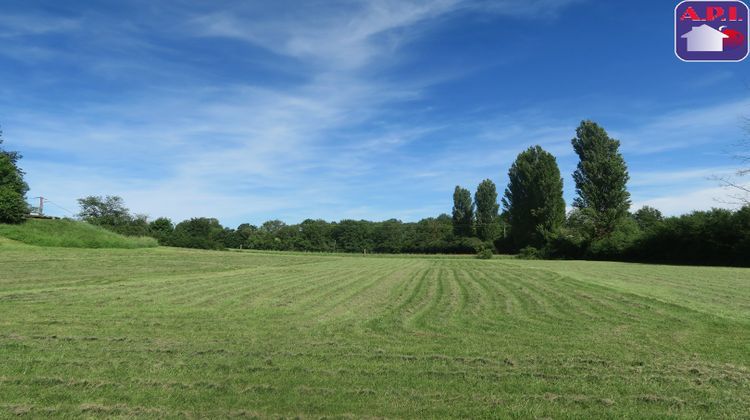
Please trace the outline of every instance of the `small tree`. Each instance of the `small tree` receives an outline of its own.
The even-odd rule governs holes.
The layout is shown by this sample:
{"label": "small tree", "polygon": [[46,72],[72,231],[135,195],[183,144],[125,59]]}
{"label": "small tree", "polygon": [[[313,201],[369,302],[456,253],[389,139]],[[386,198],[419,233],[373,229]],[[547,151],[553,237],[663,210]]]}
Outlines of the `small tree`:
{"label": "small tree", "polygon": [[100,196],[89,196],[78,200],[81,210],[78,216],[82,219],[90,223],[103,226],[114,227],[123,225],[128,223],[132,217],[125,206],[122,198],[118,196],[107,196],[103,198]]}
{"label": "small tree", "polygon": [[517,250],[529,246],[540,248],[544,245],[546,235],[561,226],[565,220],[565,203],[563,197],[563,181],[555,157],[538,146],[534,146],[519,154],[509,171],[509,183],[502,200],[511,224],[513,241]]}
{"label": "small tree", "polygon": [[169,218],[161,217],[149,223],[148,229],[151,236],[157,239],[160,244],[164,245],[168,244],[172,234],[174,231],[174,226],[172,222]]}
{"label": "small tree", "polygon": [[495,185],[491,180],[487,179],[480,183],[475,194],[476,212],[476,231],[479,238],[484,241],[493,241],[497,235],[499,205],[497,201],[498,196]]}
{"label": "small tree", "polygon": [[209,218],[195,218],[181,222],[176,226],[169,244],[180,247],[206,249],[224,249],[224,244],[223,240],[224,234],[224,229],[217,219]]}
{"label": "small tree", "polygon": [[572,141],[573,148],[580,159],[576,170],[573,175],[578,196],[573,202],[574,206],[589,214],[594,224],[594,239],[604,237],[613,232],[619,221],[627,215],[630,205],[630,195],[625,187],[629,178],[626,164],[619,150],[620,142],[609,137],[604,129],[592,121],[583,121],[576,131],[576,137]]}
{"label": "small tree", "polygon": [[453,229],[455,235],[461,237],[469,237],[473,236],[474,208],[474,204],[472,200],[470,191],[459,186],[456,186],[454,191],[453,200],[454,202],[452,215]]}

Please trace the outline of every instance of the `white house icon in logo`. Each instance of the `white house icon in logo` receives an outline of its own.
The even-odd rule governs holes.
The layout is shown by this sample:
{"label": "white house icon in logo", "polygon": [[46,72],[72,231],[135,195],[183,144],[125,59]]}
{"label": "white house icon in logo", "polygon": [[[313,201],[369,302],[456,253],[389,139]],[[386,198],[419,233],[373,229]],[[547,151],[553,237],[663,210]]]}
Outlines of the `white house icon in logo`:
{"label": "white house icon in logo", "polygon": [[723,52],[723,40],[730,37],[722,32],[706,24],[697,27],[693,27],[690,31],[681,36],[687,40],[687,51],[692,52]]}

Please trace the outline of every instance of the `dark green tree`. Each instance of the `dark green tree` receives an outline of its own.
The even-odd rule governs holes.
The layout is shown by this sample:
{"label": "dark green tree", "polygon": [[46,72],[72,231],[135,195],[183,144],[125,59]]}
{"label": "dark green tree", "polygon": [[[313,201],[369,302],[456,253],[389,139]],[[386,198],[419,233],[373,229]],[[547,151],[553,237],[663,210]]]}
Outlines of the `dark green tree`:
{"label": "dark green tree", "polygon": [[297,244],[296,249],[306,251],[330,252],[334,250],[334,242],[331,237],[332,231],[332,226],[327,221],[321,220],[306,219],[298,227],[300,239]]}
{"label": "dark green tree", "polygon": [[172,234],[174,231],[174,226],[172,222],[169,218],[161,217],[149,223],[148,229],[150,235],[158,240],[160,244],[164,245],[168,244]]}
{"label": "dark green tree", "polygon": [[649,206],[644,206],[633,214],[634,219],[642,230],[648,230],[653,228],[663,221],[663,216],[661,212],[657,209]]}
{"label": "dark green tree", "polygon": [[474,204],[472,200],[470,191],[459,186],[456,186],[454,191],[453,200],[454,204],[452,213],[453,231],[456,236],[461,237],[470,237],[474,235],[473,222],[474,224]]}
{"label": "dark green tree", "polygon": [[453,235],[452,218],[446,214],[442,214],[435,218],[432,217],[423,219],[416,223],[414,230],[413,245],[410,252],[427,253],[437,253],[448,252]]}
{"label": "dark green tree", "polygon": [[28,186],[23,179],[23,173],[8,155],[0,152],[0,188],[7,188],[15,192],[24,198],[28,190]]}
{"label": "dark green tree", "polygon": [[244,248],[250,247],[251,238],[257,234],[258,228],[255,226],[248,223],[244,223],[239,225],[235,231],[235,235],[237,238],[237,247]]}
{"label": "dark green tree", "polygon": [[374,227],[372,222],[361,220],[343,220],[333,227],[332,235],[336,243],[336,250],[339,251],[357,253],[365,253],[372,252],[374,248],[374,244],[373,237]]}
{"label": "dark green tree", "polygon": [[476,215],[475,220],[477,236],[484,241],[491,241],[495,239],[498,233],[498,217],[499,206],[497,201],[498,197],[495,184],[491,180],[487,179],[480,183],[475,194]]}
{"label": "dark green tree", "polygon": [[175,228],[170,240],[170,245],[189,248],[210,249],[223,249],[225,232],[223,228],[217,219],[209,218],[194,218],[179,223]]}
{"label": "dark green tree", "polygon": [[[0,147],[0,223],[11,223],[15,224],[23,222],[29,211],[29,207],[25,200],[28,190],[28,186],[23,179],[24,172],[18,167],[17,163],[21,156],[16,152],[6,151]],[[2,132],[0,132],[0,146],[3,143]]]}
{"label": "dark green tree", "polygon": [[563,182],[555,157],[538,146],[534,146],[519,154],[509,171],[509,183],[502,200],[511,225],[511,233],[516,250],[529,246],[540,248],[544,245],[546,236],[562,225],[565,221],[565,203],[563,197]]}
{"label": "dark green tree", "polygon": [[14,190],[10,188],[0,186],[0,223],[14,224],[18,224],[23,222],[29,210],[24,198]]}
{"label": "dark green tree", "polygon": [[376,222],[373,234],[374,238],[374,251],[380,253],[401,253],[406,246],[406,238],[404,225],[402,221],[395,219],[391,219],[383,222],[377,223]]}
{"label": "dark green tree", "polygon": [[580,160],[576,170],[573,175],[578,196],[574,201],[573,205],[588,214],[592,219],[594,227],[594,239],[602,238],[613,232],[621,219],[627,216],[630,205],[630,195],[626,187],[629,177],[626,164],[619,150],[620,142],[611,138],[603,128],[591,121],[583,121],[576,131],[576,137],[572,141],[573,148]]}

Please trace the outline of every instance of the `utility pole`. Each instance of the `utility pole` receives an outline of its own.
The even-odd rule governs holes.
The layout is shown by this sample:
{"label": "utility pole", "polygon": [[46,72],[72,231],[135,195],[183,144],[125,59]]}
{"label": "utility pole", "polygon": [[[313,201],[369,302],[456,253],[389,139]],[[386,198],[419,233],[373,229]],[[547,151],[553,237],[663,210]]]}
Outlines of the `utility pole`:
{"label": "utility pole", "polygon": [[41,197],[34,197],[34,199],[39,199],[39,208],[38,206],[39,211],[39,215],[42,216],[45,214],[43,213],[44,207],[44,202],[45,198],[40,196]]}

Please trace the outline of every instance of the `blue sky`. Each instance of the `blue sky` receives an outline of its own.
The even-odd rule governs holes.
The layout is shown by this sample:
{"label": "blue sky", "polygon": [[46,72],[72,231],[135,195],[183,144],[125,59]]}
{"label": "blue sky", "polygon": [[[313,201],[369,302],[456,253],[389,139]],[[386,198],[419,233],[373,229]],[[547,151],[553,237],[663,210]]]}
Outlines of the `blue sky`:
{"label": "blue sky", "polygon": [[[491,178],[503,193],[509,166],[521,150],[537,143],[556,155],[564,176],[566,201],[570,203],[575,193],[571,175],[577,161],[569,143],[580,120],[595,119],[620,141],[631,172],[630,188],[635,208],[648,203],[671,215],[719,206],[728,193],[709,177],[731,173],[738,164],[730,158],[734,145],[743,138],[742,116],[750,115],[750,63],[683,63],[673,54],[673,12],[676,2],[556,0],[312,1],[163,1],[40,1],[4,2],[0,22],[0,117],[7,149],[22,151],[31,197],[41,195],[74,212],[77,198],[89,195],[121,195],[133,212],[182,220],[194,216],[216,217],[229,226],[275,218],[294,223],[307,218],[401,219],[407,222],[451,211],[453,187],[458,184],[473,190],[482,179]],[[66,211],[49,205],[49,213],[66,216]]]}

